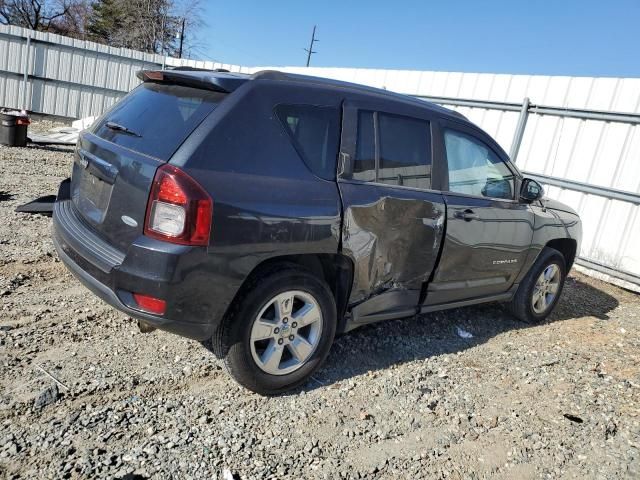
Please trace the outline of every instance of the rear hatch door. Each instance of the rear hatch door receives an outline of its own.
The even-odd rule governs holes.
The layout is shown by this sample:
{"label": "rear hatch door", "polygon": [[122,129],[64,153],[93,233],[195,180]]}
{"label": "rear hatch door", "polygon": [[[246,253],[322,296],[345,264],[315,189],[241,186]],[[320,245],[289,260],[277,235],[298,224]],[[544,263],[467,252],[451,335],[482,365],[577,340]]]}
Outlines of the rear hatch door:
{"label": "rear hatch door", "polygon": [[81,135],[76,151],[72,174],[71,189],[72,201],[80,217],[103,238],[118,249],[125,250],[142,233],[148,197],[156,170],[162,164],[168,161],[183,142],[193,131],[213,110],[222,99],[225,94],[181,85],[146,82],[132,91],[100,119],[91,129]]}

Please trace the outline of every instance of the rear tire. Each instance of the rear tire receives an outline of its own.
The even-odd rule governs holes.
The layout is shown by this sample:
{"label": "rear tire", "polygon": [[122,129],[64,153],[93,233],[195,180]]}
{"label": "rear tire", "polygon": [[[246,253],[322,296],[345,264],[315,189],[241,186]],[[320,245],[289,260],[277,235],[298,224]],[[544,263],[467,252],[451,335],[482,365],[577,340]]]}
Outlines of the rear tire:
{"label": "rear tire", "polygon": [[517,318],[524,322],[534,324],[543,322],[553,310],[562,292],[566,275],[566,265],[564,257],[559,251],[546,246],[539,255],[532,267],[520,284],[517,291],[509,305],[510,312]]}
{"label": "rear tire", "polygon": [[336,308],[333,296],[325,283],[303,268],[289,264],[278,266],[254,278],[242,291],[211,340],[213,352],[223,359],[226,370],[236,381],[250,390],[263,395],[273,395],[292,389],[306,382],[327,357],[335,335],[336,327]]}

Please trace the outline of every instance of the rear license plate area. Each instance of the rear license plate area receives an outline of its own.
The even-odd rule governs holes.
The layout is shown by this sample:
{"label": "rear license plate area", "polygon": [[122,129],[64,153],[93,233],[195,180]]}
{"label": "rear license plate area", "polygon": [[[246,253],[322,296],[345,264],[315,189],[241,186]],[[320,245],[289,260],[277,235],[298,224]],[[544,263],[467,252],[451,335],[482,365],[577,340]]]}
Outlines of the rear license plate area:
{"label": "rear license plate area", "polygon": [[84,216],[96,223],[102,223],[109,205],[112,189],[112,185],[100,179],[85,169],[75,169],[77,174],[72,181],[73,189],[73,193],[72,197],[77,208]]}

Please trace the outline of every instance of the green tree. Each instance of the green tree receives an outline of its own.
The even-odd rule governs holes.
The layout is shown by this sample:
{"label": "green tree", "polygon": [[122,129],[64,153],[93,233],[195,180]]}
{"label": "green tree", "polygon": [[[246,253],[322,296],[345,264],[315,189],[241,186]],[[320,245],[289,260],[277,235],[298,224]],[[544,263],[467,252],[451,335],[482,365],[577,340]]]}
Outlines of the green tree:
{"label": "green tree", "polygon": [[121,10],[118,0],[99,0],[92,4],[92,9],[89,17],[89,21],[87,27],[87,34],[90,39],[101,43],[105,43],[114,46],[114,35],[121,31],[122,27],[123,12]]}
{"label": "green tree", "polygon": [[172,54],[176,48],[176,40],[180,21],[172,14],[174,7],[172,0],[97,0],[93,5],[93,10],[88,27],[88,32],[93,40],[118,47],[122,47],[154,53],[163,53]]}

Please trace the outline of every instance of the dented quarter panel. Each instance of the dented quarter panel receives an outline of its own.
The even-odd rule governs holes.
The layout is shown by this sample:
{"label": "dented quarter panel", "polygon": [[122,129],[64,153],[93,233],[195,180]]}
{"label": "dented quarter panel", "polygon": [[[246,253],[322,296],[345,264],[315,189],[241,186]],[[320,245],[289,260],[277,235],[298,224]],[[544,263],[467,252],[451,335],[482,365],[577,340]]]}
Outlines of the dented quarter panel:
{"label": "dented quarter panel", "polygon": [[435,265],[443,236],[446,208],[441,194],[410,189],[387,187],[386,185],[339,182],[344,208],[344,220],[342,238],[342,252],[351,258],[355,266],[353,286],[349,304],[359,304],[359,315],[365,315],[402,307],[416,307],[422,286],[429,278]]}

